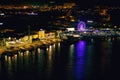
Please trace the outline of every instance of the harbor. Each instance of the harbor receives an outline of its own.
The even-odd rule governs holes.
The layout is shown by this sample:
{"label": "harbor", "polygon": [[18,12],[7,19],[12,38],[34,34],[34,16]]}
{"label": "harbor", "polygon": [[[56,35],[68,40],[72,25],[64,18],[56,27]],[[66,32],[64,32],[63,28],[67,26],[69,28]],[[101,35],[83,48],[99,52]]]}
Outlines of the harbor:
{"label": "harbor", "polygon": [[[120,22],[118,21],[120,16],[120,8],[115,4],[116,7],[105,4],[110,3],[108,2],[103,5],[102,6],[103,2],[99,1],[92,1],[88,4],[86,6],[86,1],[77,0],[77,1],[72,0],[68,1],[63,1],[61,0],[57,2],[52,0],[48,1],[48,2],[43,0],[41,1],[30,0],[30,3],[27,3],[28,0],[25,1],[21,0],[13,1],[7,1],[3,0],[0,3],[0,80],[111,80],[114,76],[114,80],[118,79],[118,77],[112,75],[119,73],[119,69],[118,65],[119,61],[120,39]],[[4,4],[4,2],[9,3],[11,4]],[[91,5],[92,2],[96,5]],[[113,67],[113,62],[115,67]]]}
{"label": "harbor", "polygon": [[118,30],[119,31],[114,31],[114,29],[109,29],[107,28],[103,30],[93,29],[95,30],[86,29],[82,30],[82,31],[78,29],[79,30],[68,31],[70,30],[63,31],[59,31],[57,36],[55,36],[55,34],[50,32],[50,33],[45,34],[45,30],[44,32],[43,30],[38,32],[38,34],[36,34],[23,37],[25,38],[20,38],[24,40],[22,43],[22,41],[18,42],[17,40],[17,42],[11,41],[7,42],[5,46],[0,46],[0,55],[13,55],[14,53],[18,53],[18,51],[22,51],[31,50],[35,48],[41,47],[44,48],[42,47],[47,47],[49,45],[53,44],[57,42],[61,42],[61,41],[63,42],[72,43],[76,42],[80,40],[89,40],[102,39],[100,40],[104,39],[103,40],[107,39],[108,41],[108,39],[112,41],[112,40],[117,39],[119,39],[120,37],[120,31]]}
{"label": "harbor", "polygon": [[[99,41],[94,40],[93,42],[84,40],[79,40],[78,42],[71,44],[60,43],[62,42],[55,43],[45,47],[45,46],[38,47],[31,50],[19,51],[16,53],[9,53],[12,55],[3,55],[3,60],[0,60],[0,74],[2,75],[1,78],[3,80],[26,80],[26,79],[33,80],[66,80],[90,80],[98,80],[102,78],[104,80],[108,80],[112,77],[109,75],[112,75],[111,70],[112,72],[112,59],[113,61],[112,55],[114,55],[119,54],[120,44],[119,46],[120,43],[117,43],[105,40]],[[20,77],[23,76],[25,77]]]}
{"label": "harbor", "polygon": [[40,47],[38,48],[42,47],[40,48],[44,47],[48,47],[46,46],[53,44],[57,42],[58,42],[62,41],[58,38],[53,38],[55,39],[51,39],[47,40],[49,39],[46,40],[46,39],[38,41],[37,41],[30,43],[26,43],[16,44],[9,46],[0,46],[0,55],[12,55],[16,53],[18,53],[18,51],[22,51],[23,52],[28,50],[32,50],[32,49]]}

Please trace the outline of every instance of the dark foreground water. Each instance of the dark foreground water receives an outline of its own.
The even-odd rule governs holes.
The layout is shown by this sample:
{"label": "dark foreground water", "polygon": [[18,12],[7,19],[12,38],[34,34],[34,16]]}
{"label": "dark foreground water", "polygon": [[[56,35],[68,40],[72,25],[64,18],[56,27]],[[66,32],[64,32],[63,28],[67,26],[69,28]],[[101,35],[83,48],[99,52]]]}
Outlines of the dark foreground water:
{"label": "dark foreground water", "polygon": [[11,57],[12,56],[4,56],[5,60],[0,61],[0,80],[110,80],[112,77],[112,66],[113,56],[119,53],[120,45],[119,41],[104,40],[104,41],[99,40],[95,41],[94,40],[90,41],[81,40],[73,44],[61,43],[57,43],[50,46],[46,49],[42,49],[38,48],[34,50],[31,52],[28,51],[24,52],[20,52]]}

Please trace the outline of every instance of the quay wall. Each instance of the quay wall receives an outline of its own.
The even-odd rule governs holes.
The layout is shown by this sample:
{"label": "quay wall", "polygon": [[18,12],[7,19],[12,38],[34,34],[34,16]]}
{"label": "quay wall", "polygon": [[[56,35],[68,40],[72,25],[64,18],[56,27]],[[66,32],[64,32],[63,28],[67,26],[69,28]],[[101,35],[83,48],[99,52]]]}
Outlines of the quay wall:
{"label": "quay wall", "polygon": [[13,53],[17,51],[24,50],[28,50],[32,48],[39,47],[43,45],[48,45],[53,44],[57,42],[60,42],[62,40],[59,38],[55,38],[51,39],[47,39],[38,41],[31,42],[33,43],[19,44],[15,44],[11,46],[0,46],[0,56],[5,54],[6,52],[8,54]]}

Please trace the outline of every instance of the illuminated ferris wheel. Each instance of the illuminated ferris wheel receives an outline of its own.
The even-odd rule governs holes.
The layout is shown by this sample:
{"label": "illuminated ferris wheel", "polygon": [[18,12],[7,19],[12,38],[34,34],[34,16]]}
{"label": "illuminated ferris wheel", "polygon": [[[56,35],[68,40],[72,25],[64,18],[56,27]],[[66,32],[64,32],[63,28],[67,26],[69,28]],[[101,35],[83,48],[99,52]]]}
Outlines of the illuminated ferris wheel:
{"label": "illuminated ferris wheel", "polygon": [[84,21],[80,21],[78,24],[77,29],[79,31],[85,31],[86,27],[86,25]]}

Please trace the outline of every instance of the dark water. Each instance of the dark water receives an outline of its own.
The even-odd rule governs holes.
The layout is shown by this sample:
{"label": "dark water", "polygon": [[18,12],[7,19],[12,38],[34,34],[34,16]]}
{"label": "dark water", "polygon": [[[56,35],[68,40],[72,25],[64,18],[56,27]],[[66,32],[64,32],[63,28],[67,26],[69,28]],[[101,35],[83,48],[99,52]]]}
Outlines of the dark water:
{"label": "dark water", "polygon": [[57,43],[50,46],[46,49],[42,49],[38,48],[34,50],[31,52],[28,51],[24,52],[18,52],[20,53],[13,55],[15,56],[4,56],[5,60],[0,61],[0,80],[108,80],[112,78],[112,68],[113,54],[118,54],[117,51],[119,51],[120,47],[120,45],[119,41],[103,40],[105,41],[89,41],[81,40],[73,44],[61,43]]}

